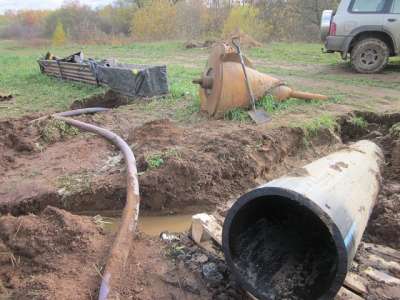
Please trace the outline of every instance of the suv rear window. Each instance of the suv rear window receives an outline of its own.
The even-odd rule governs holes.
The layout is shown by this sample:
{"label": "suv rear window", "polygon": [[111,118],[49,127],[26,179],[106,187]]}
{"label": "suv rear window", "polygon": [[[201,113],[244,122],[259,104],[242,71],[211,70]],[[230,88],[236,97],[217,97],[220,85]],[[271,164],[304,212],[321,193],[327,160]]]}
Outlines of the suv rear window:
{"label": "suv rear window", "polygon": [[391,13],[400,14],[400,0],[393,0],[393,4],[391,9]]}
{"label": "suv rear window", "polygon": [[360,13],[376,13],[384,11],[386,0],[353,0],[350,6],[350,10],[351,12]]}

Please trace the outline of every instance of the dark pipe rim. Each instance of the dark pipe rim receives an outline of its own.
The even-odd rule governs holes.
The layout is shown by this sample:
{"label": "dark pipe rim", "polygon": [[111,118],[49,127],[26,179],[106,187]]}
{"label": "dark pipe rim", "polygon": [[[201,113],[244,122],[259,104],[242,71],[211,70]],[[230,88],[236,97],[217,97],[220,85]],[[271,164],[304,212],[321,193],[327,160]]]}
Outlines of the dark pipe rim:
{"label": "dark pipe rim", "polygon": [[305,196],[291,190],[278,187],[261,187],[253,190],[240,197],[229,210],[224,222],[222,236],[222,246],[226,263],[233,274],[237,282],[238,282],[255,297],[259,299],[264,299],[253,286],[243,279],[232,258],[230,248],[230,239],[229,230],[235,217],[240,210],[251,201],[262,197],[271,196],[278,196],[290,199],[307,208],[321,220],[330,233],[334,242],[337,251],[338,261],[337,271],[330,287],[319,299],[333,299],[343,284],[347,273],[348,263],[348,255],[344,241],[340,231],[337,225],[333,221],[328,214],[315,203]]}

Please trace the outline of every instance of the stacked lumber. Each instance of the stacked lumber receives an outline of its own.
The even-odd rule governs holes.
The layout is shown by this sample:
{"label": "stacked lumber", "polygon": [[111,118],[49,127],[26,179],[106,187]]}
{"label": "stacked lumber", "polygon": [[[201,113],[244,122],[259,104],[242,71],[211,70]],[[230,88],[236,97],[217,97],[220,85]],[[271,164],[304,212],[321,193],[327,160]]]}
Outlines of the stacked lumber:
{"label": "stacked lumber", "polygon": [[53,60],[39,60],[38,62],[41,68],[41,71],[46,74],[52,76],[62,79],[82,82],[96,85],[97,83],[96,78],[91,69],[89,64],[85,64],[66,62],[59,61]]}
{"label": "stacked lumber", "polygon": [[[364,300],[368,297],[375,296],[369,299],[396,300],[400,300],[400,251],[387,247],[375,244],[365,243],[361,243],[355,260],[351,269],[348,273],[344,283],[334,300]],[[222,227],[213,216],[203,213],[204,214],[193,215],[192,220],[191,235],[196,244],[208,251],[215,252],[213,248],[212,244],[222,246]],[[250,294],[250,298],[255,299]]]}

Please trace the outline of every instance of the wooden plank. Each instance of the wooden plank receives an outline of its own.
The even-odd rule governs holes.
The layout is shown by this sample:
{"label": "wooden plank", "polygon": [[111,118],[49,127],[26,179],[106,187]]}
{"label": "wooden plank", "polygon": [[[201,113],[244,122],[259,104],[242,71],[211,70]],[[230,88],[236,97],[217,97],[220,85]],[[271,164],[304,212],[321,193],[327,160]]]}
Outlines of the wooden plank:
{"label": "wooden plank", "polygon": [[[77,72],[83,72],[92,73],[91,69],[89,68],[75,68],[63,66],[61,66],[62,71],[63,70],[67,70]],[[48,66],[44,66],[44,68],[51,69],[59,70],[61,68],[57,65],[46,65]]]}
{"label": "wooden plank", "polygon": [[371,253],[375,254],[379,256],[387,256],[400,262],[400,251],[390,248],[385,246],[368,243],[363,243],[364,249]]}
{"label": "wooden plank", "polygon": [[375,269],[371,267],[369,267],[363,271],[363,273],[372,279],[376,281],[388,284],[400,285],[400,279],[399,279],[381,271]]}
{"label": "wooden plank", "polygon": [[[74,78],[83,79],[91,81],[96,82],[95,78],[93,76],[91,77],[87,76],[83,76],[79,74],[77,74],[66,72],[62,72],[62,76],[66,78],[69,77]],[[58,76],[58,77],[61,76],[60,72],[56,71],[53,71],[45,70],[44,74],[50,74]]]}
{"label": "wooden plank", "polygon": [[339,291],[336,297],[335,296],[335,300],[364,300],[364,298],[356,294],[349,290],[344,287],[342,287]]}
{"label": "wooden plank", "polygon": [[344,286],[345,286],[352,291],[358,294],[363,295],[367,295],[368,293],[367,283],[365,279],[355,273],[349,272],[346,277],[344,282]]}
{"label": "wooden plank", "polygon": [[61,78],[61,76],[54,74],[46,73],[47,75],[61,79],[76,81],[77,81],[89,84],[96,85],[97,83],[98,82],[82,79],[80,78],[66,77]]}
{"label": "wooden plank", "polygon": [[[80,72],[72,72],[68,70],[63,70],[61,71],[63,75],[66,75],[79,76],[83,78],[96,80],[95,79],[95,77],[92,73]],[[51,73],[49,72],[60,74],[60,70],[55,69],[45,68],[44,71],[46,73]]]}
{"label": "wooden plank", "polygon": [[194,241],[199,244],[210,239],[212,239],[216,242],[221,246],[222,244],[222,228],[214,217],[205,213],[192,216],[192,221],[191,234]]}
{"label": "wooden plank", "polygon": [[[93,75],[94,74],[90,71],[92,70],[81,70],[77,69],[63,68],[62,66],[61,71],[65,72],[64,71],[68,72],[79,73],[89,74]],[[61,69],[56,66],[45,66],[44,69],[47,70],[51,70],[58,71]]]}
{"label": "wooden plank", "polygon": [[[76,63],[64,62],[60,61],[60,65],[74,68],[85,68],[90,69],[90,65],[88,64],[82,64]],[[58,65],[57,61],[53,60],[40,60],[40,63],[43,65],[54,65],[58,66]]]}
{"label": "wooden plank", "polygon": [[366,254],[362,256],[361,256],[360,260],[362,260],[366,265],[370,266],[379,270],[388,271],[392,273],[396,276],[400,276],[400,264],[395,261],[389,261],[382,257],[374,254]]}
{"label": "wooden plank", "polygon": [[68,75],[63,75],[62,78],[59,74],[45,73],[51,76],[57,77],[57,78],[61,79],[70,80],[81,81],[93,84],[97,84],[98,83],[94,80],[87,79],[79,77],[72,76]]}

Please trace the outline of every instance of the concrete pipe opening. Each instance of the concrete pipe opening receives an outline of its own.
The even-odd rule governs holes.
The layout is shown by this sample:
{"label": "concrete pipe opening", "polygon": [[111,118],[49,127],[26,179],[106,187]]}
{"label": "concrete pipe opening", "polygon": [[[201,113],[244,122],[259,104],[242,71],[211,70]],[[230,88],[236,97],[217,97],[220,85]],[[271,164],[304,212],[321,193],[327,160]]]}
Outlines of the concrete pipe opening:
{"label": "concrete pipe opening", "polygon": [[308,199],[297,193],[280,188],[263,187],[252,191],[240,198],[230,210],[224,223],[223,238],[223,244],[225,257],[230,268],[239,282],[246,289],[259,299],[332,299],[339,289],[345,278],[347,267],[347,255],[341,236],[337,227],[320,208]]}

